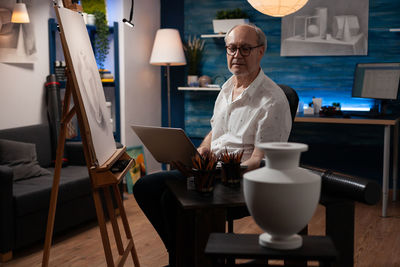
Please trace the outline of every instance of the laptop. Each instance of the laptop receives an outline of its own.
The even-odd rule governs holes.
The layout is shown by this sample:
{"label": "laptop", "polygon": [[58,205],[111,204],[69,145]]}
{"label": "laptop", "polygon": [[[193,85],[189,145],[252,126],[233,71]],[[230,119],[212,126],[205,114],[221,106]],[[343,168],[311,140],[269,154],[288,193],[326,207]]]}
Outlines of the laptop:
{"label": "laptop", "polygon": [[131,125],[131,127],[145,146],[159,163],[169,163],[173,161],[178,162],[178,161],[188,166],[192,166],[191,158],[197,154],[199,154],[196,148],[186,134],[183,129],[179,128],[156,127],[152,126],[135,125]]}

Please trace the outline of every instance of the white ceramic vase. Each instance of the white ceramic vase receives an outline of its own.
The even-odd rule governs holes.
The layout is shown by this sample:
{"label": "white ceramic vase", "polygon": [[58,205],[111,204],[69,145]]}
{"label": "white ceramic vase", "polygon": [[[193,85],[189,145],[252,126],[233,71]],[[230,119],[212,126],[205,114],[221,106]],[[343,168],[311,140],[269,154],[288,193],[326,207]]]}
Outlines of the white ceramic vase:
{"label": "white ceramic vase", "polygon": [[227,32],[232,28],[237,25],[242,24],[248,24],[250,20],[246,19],[214,19],[213,21],[213,25],[214,33],[218,33],[218,34]]}
{"label": "white ceramic vase", "polygon": [[300,154],[308,149],[307,144],[291,143],[263,143],[256,146],[265,152],[266,166],[249,172],[244,174],[244,195],[246,204],[256,223],[266,232],[259,236],[259,245],[277,249],[295,249],[302,246],[302,238],[297,233],[306,226],[313,215],[318,204],[320,196],[321,182],[321,177],[305,169],[299,167]]}
{"label": "white ceramic vase", "polygon": [[189,87],[198,87],[199,85],[199,79],[198,75],[188,75],[187,78],[187,82]]}

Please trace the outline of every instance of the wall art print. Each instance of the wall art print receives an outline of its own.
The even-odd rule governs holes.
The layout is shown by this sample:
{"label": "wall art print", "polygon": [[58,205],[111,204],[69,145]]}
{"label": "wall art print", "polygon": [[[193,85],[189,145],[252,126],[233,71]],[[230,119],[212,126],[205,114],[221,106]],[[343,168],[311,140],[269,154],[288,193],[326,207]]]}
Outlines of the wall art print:
{"label": "wall art print", "polygon": [[37,55],[36,42],[34,32],[34,19],[30,12],[33,0],[23,1],[26,5],[30,20],[30,23],[12,23],[11,18],[14,6],[16,2],[15,0],[1,0],[0,3],[0,62],[5,63],[32,63],[37,60],[36,53]]}
{"label": "wall art print", "polygon": [[281,49],[281,56],[342,56],[367,55],[368,47],[368,18],[369,4],[368,0],[354,0],[350,1],[344,0],[329,1],[323,0],[314,0],[308,2],[305,7],[293,14],[282,18]]}

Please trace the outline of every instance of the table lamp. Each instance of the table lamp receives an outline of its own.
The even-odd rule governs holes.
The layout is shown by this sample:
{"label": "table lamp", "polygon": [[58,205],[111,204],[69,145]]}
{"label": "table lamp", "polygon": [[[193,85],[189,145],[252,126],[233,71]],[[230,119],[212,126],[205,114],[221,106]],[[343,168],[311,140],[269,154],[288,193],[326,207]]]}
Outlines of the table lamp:
{"label": "table lamp", "polygon": [[186,61],[180,36],[179,31],[175,29],[159,29],[156,34],[151,56],[150,60],[150,64],[154,65],[165,66],[167,67],[167,75],[168,109],[168,126],[171,127],[171,114],[170,91],[170,66],[177,66],[186,65]]}

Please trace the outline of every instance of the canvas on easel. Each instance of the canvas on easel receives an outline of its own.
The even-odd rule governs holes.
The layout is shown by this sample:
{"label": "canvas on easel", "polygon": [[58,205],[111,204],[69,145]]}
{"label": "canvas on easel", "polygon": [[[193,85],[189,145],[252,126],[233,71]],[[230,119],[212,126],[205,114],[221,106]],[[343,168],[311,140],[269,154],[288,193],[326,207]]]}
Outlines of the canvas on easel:
{"label": "canvas on easel", "polygon": [[107,110],[105,98],[100,76],[95,59],[86,27],[83,21],[81,14],[67,9],[59,9],[60,19],[61,20],[66,43],[69,50],[72,63],[73,71],[75,73],[77,85],[80,90],[83,103],[90,129],[96,156],[99,165],[104,164],[116,150],[115,142],[113,136],[113,129],[110,123],[110,115]]}
{"label": "canvas on easel", "polygon": [[[61,7],[55,6],[56,15],[58,20],[60,31],[60,37],[67,66],[67,73],[68,77],[61,122],[61,129],[59,135],[52,191],[51,192],[49,214],[47,224],[42,266],[48,266],[57,199],[61,168],[61,162],[67,131],[67,124],[75,114],[77,115],[87,167],[91,181],[94,202],[106,260],[108,266],[122,266],[130,253],[136,267],[140,267],[132,236],[118,185],[131,167],[135,164],[135,160],[126,153],[126,147],[116,148],[110,117],[107,111],[105,98],[103,89],[90,41],[82,15],[77,12]],[[107,230],[103,208],[103,204],[107,209],[119,255],[115,263],[112,253]],[[113,199],[116,201],[125,232],[127,241],[125,245],[123,244],[113,204]],[[74,106],[70,109],[70,100],[73,96]],[[100,190],[104,192],[104,202],[100,197]],[[111,194],[110,188],[114,194],[114,199]]]}

